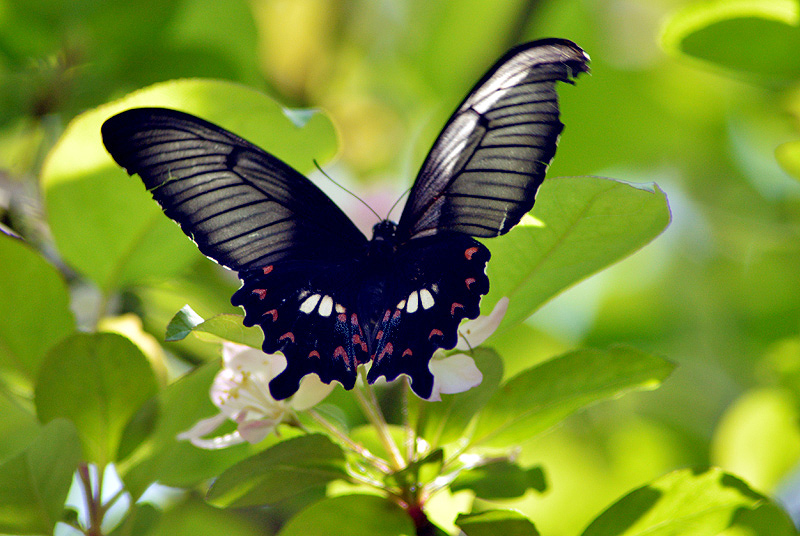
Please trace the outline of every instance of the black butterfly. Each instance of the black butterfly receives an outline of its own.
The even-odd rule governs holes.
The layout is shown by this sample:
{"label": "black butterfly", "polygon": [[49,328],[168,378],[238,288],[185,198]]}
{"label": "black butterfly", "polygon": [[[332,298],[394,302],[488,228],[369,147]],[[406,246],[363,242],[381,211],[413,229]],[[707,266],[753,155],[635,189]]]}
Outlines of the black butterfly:
{"label": "black butterfly", "polygon": [[158,108],[130,109],[107,120],[102,127],[103,142],[114,159],[131,174],[138,174],[165,212],[195,241],[201,252],[238,273],[244,284],[232,297],[232,304],[245,307],[245,326],[260,325],[264,333],[263,351],[285,353],[288,367],[269,383],[272,396],[281,400],[295,393],[303,376],[315,372],[323,382],[339,381],[347,390],[354,386],[357,366],[373,360],[367,380],[408,374],[413,391],[425,399],[432,393],[433,377],[427,366],[436,348],[451,348],[457,343],[457,329],[461,319],[478,317],[480,297],[489,291],[485,268],[490,252],[472,237],[494,237],[508,232],[534,204],[535,196],[554,153],[561,130],[555,82],[567,82],[588,69],[589,58],[574,42],[558,39],[546,39],[515,47],[502,57],[474,87],[444,127],[420,170],[398,224],[386,219],[375,225],[369,241],[334,203],[309,180],[277,158],[220,127],[186,113]]}

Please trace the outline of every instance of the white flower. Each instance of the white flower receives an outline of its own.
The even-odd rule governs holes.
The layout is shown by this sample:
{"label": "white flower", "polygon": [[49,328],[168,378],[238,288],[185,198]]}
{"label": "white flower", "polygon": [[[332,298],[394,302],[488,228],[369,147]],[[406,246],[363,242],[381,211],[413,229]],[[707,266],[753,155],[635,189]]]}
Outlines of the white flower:
{"label": "white flower", "polygon": [[[286,400],[277,401],[270,395],[269,382],[286,368],[286,358],[280,354],[266,354],[257,349],[225,341],[223,345],[223,368],[216,376],[210,390],[211,400],[220,409],[220,413],[212,417],[198,421],[192,428],[178,435],[179,440],[189,440],[197,447],[208,449],[218,449],[245,442],[258,443],[295,412],[311,408],[327,396],[335,385],[322,383],[316,374],[310,374],[304,377],[297,392]],[[203,438],[217,429],[228,419],[238,423],[237,431],[212,438]]]}
{"label": "white flower", "polygon": [[[434,377],[433,391],[427,401],[441,401],[440,394],[453,394],[466,391],[480,384],[482,380],[482,374],[471,357],[465,354],[455,354],[445,357],[444,352],[440,350],[435,353],[429,364],[429,368]],[[506,296],[498,301],[491,313],[463,323],[459,329],[459,339],[455,348],[466,351],[479,346],[497,329],[507,310],[509,300]]]}

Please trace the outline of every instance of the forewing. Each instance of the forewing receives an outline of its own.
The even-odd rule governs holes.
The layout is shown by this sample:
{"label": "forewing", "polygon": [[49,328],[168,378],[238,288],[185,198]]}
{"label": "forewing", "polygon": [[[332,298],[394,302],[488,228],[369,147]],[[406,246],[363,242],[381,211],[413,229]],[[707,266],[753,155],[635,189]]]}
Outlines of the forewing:
{"label": "forewing", "polygon": [[588,57],[574,42],[558,39],[546,39],[522,45],[511,50],[480,80],[451,117],[429,153],[414,184],[399,223],[398,232],[401,237],[410,238],[448,231],[455,231],[478,237],[493,237],[506,233],[533,207],[536,192],[555,153],[558,138],[563,126],[559,119],[559,108],[555,86],[558,81],[569,82],[580,73],[588,71]]}
{"label": "forewing", "polygon": [[186,234],[195,241],[201,252],[225,266],[238,271],[259,268],[281,260],[320,258],[335,260],[351,257],[364,249],[366,238],[329,198],[305,177],[280,160],[245,140],[218,126],[183,112],[157,108],[139,108],[123,112],[107,120],[102,127],[103,142],[115,161],[131,174],[137,174],[167,215],[178,223]]}
{"label": "forewing", "polygon": [[387,283],[386,306],[373,332],[372,364],[367,378],[371,383],[382,375],[390,382],[403,373],[410,377],[412,390],[422,398],[429,398],[433,387],[433,376],[429,369],[430,358],[438,348],[452,349],[457,341],[457,330],[462,318],[477,318],[480,312],[479,303],[482,295],[488,292],[489,282],[484,270],[490,257],[489,250],[475,240],[463,234],[445,233],[410,241],[398,250],[394,272]]}
{"label": "forewing", "polygon": [[283,352],[287,361],[287,368],[270,382],[270,392],[275,399],[281,400],[295,393],[303,376],[315,372],[325,384],[336,380],[349,390],[355,385],[357,365],[369,361],[368,347],[354,303],[358,290],[359,261],[350,260],[339,264],[322,263],[313,261],[287,261],[268,265],[260,269],[242,273],[243,285],[232,297],[232,304],[243,306],[246,313],[244,321],[245,326],[259,325],[264,333],[263,350],[268,353]]}

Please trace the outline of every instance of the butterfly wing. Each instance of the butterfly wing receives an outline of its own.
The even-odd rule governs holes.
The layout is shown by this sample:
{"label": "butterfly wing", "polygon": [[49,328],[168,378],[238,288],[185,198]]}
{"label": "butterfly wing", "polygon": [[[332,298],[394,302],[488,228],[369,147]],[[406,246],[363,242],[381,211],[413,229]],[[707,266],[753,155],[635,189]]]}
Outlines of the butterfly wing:
{"label": "butterfly wing", "polygon": [[178,223],[186,234],[196,242],[201,252],[223,265],[238,271],[257,269],[283,259],[349,259],[364,249],[367,240],[344,213],[317,187],[293,168],[249,142],[218,126],[183,112],[157,108],[138,108],[123,112],[107,120],[102,127],[103,142],[115,161],[131,174],[137,174],[167,215]]}
{"label": "butterfly wing", "polygon": [[536,192],[554,155],[563,126],[559,119],[559,108],[555,86],[558,81],[569,82],[580,73],[588,71],[588,56],[575,43],[560,39],[546,39],[515,47],[502,57],[476,85],[449,120],[430,151],[411,190],[399,223],[398,234],[409,238],[448,231],[454,231],[477,237],[494,237],[508,232],[534,204]]}
{"label": "butterfly wing", "polygon": [[434,378],[428,366],[433,353],[439,348],[452,348],[457,343],[457,328],[463,318],[476,318],[480,312],[479,303],[482,295],[488,293],[489,281],[484,270],[490,254],[487,248],[470,237],[460,233],[441,233],[412,240],[397,252],[394,270],[387,285],[386,294],[389,298],[384,303],[374,336],[373,362],[367,377],[371,383],[382,375],[390,382],[403,373],[410,377],[412,390],[422,398],[430,398]]}
{"label": "butterfly wing", "polygon": [[232,304],[245,306],[245,325],[260,325],[265,335],[263,349],[267,352],[283,351],[287,359],[287,369],[273,380],[272,394],[280,400],[294,394],[303,375],[314,372],[326,383],[336,380],[351,389],[355,382],[357,363],[368,360],[354,306],[359,270],[358,258],[363,254],[368,240],[329,198],[310,181],[282,161],[221,127],[185,113],[166,109],[144,108],[129,110],[107,120],[102,127],[103,142],[115,160],[131,174],[138,174],[161,207],[197,244],[203,254],[238,272],[244,286],[232,297]]}
{"label": "butterfly wing", "polygon": [[[490,256],[487,248],[470,237],[494,237],[508,232],[534,204],[536,192],[554,155],[562,127],[555,85],[558,81],[569,82],[580,73],[588,71],[588,56],[575,44],[565,40],[547,39],[515,47],[496,63],[467,96],[450,119],[434,144],[411,190],[397,229],[399,244],[396,270],[414,275],[399,279],[404,285],[389,298],[385,312],[376,329],[379,334],[368,379],[372,381],[383,375],[390,381],[401,373],[411,377],[411,387],[421,398],[428,398],[434,384],[428,365],[437,348],[452,349],[457,341],[457,330],[461,319],[478,317],[481,295],[488,293],[489,283],[484,270]],[[428,292],[430,307],[422,307],[421,292]]]}

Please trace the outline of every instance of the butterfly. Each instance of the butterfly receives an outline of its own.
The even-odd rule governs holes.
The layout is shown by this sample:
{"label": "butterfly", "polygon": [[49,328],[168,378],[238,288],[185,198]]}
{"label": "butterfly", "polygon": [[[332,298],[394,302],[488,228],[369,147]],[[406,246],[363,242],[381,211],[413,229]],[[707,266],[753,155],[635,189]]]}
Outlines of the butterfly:
{"label": "butterfly", "polygon": [[532,207],[563,130],[555,86],[588,71],[589,57],[574,43],[561,39],[544,39],[512,48],[481,78],[447,122],[422,165],[398,222],[383,220],[376,224],[369,240],[337,206],[307,178],[271,154],[219,126],[183,112],[158,108],[135,108],[111,117],[102,126],[103,143],[116,162],[130,174],[138,174],[156,201],[208,257],[237,273],[243,284],[230,300],[245,309],[244,325],[259,325],[264,332],[263,351],[284,353],[288,366],[268,384],[274,398],[280,400],[295,394],[304,375],[315,373],[325,384],[336,380],[347,389],[354,388],[358,365],[371,363],[367,378],[370,384],[383,375],[390,382],[403,373],[410,378],[412,390],[423,399],[431,395],[434,380],[428,366],[435,350],[455,347],[459,322],[479,316],[479,303],[490,287],[485,271],[490,251],[474,238],[491,238],[508,232]]}

